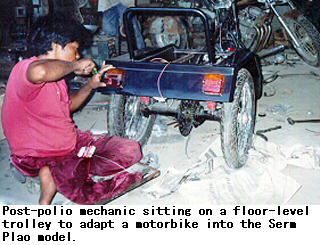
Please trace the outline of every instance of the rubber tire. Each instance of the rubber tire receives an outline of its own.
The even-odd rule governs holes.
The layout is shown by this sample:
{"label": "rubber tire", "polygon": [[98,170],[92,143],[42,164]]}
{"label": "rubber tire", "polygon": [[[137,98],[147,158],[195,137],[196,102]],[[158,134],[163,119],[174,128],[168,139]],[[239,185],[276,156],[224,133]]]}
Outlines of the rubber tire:
{"label": "rubber tire", "polygon": [[292,43],[294,48],[299,56],[308,64],[312,66],[319,67],[320,65],[320,34],[316,27],[303,15],[301,14],[295,19],[288,17],[284,17],[284,21],[288,24],[288,28],[292,31],[291,32],[295,33],[295,32],[292,25],[289,25],[296,23],[301,26],[312,41],[314,51],[316,56],[314,60],[311,60],[304,56],[303,51],[304,53],[304,51],[296,47],[292,41]]}
{"label": "rubber tire", "polygon": [[[224,103],[222,109],[222,115],[220,124],[221,140],[221,146],[225,162],[230,168],[237,169],[242,167],[246,163],[248,156],[248,152],[252,145],[252,140],[254,131],[256,112],[256,102],[253,78],[249,71],[243,67],[238,73],[233,102],[228,103]],[[244,135],[239,136],[240,126],[239,117],[241,110],[245,109],[248,105],[248,113],[247,118],[244,117],[245,121],[241,125],[245,125],[247,129]],[[247,94],[242,93],[246,89]],[[246,98],[248,100],[243,101]],[[248,96],[244,97],[244,95]]]}
{"label": "rubber tire", "polygon": [[107,117],[108,130],[110,135],[115,136],[133,139],[140,143],[141,146],[145,145],[151,135],[152,131],[155,121],[155,115],[149,115],[147,119],[141,112],[137,111],[140,108],[136,108],[132,114],[139,115],[139,118],[136,117],[132,119],[140,122],[140,119],[147,120],[145,124],[141,125],[137,125],[139,129],[137,133],[130,135],[126,132],[127,126],[125,121],[126,117],[131,116],[126,113],[126,108],[130,105],[128,101],[133,100],[140,99],[136,96],[127,96],[119,94],[111,94],[110,97],[109,108],[108,112]]}

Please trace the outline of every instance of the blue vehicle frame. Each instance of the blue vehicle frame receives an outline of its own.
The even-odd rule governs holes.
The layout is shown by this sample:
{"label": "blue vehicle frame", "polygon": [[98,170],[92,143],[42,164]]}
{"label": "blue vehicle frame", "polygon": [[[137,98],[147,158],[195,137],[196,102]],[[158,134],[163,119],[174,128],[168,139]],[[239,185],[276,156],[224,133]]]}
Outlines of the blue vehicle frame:
{"label": "blue vehicle frame", "polygon": [[[229,102],[233,100],[233,96],[236,80],[236,75],[239,69],[246,67],[253,75],[257,100],[262,94],[262,78],[260,62],[257,56],[252,52],[244,48],[235,51],[221,62],[216,65],[216,52],[214,48],[214,39],[212,36],[215,30],[210,29],[209,18],[202,10],[198,9],[172,8],[130,8],[125,11],[124,16],[124,22],[127,35],[128,55],[117,57],[106,61],[107,64],[111,64],[116,67],[125,71],[126,76],[121,89],[107,88],[99,91],[103,93],[119,93],[140,96],[157,97],[162,96],[166,98],[185,99],[208,101]],[[209,58],[208,65],[202,66],[195,64],[179,64],[171,63],[164,71],[161,78],[161,88],[162,94],[159,94],[159,90],[157,83],[159,76],[164,68],[165,64],[153,63],[150,62],[151,57],[160,56],[169,56],[178,50],[174,45],[170,45],[143,53],[141,50],[139,55],[136,54],[137,48],[133,25],[135,16],[141,14],[153,14],[159,16],[163,15],[182,16],[196,15],[202,18],[205,27],[206,39],[206,52]],[[226,79],[222,95],[207,95],[202,92],[202,83],[204,76],[209,73],[213,73],[222,74]],[[190,49],[190,53],[194,52]]]}
{"label": "blue vehicle frame", "polygon": [[[126,10],[124,14],[124,24],[128,48],[128,53],[105,61],[117,68],[115,73],[107,74],[104,81],[111,86],[98,89],[101,93],[110,94],[110,101],[108,113],[108,122],[109,134],[117,136],[131,138],[138,141],[142,146],[146,143],[151,134],[156,115],[163,115],[176,117],[180,132],[184,136],[188,136],[193,127],[199,127],[205,120],[219,121],[221,131],[221,145],[224,158],[228,166],[232,168],[239,168],[246,163],[248,152],[252,144],[252,138],[254,130],[256,109],[256,102],[262,95],[262,73],[259,59],[256,55],[241,44],[236,10],[234,1],[229,1],[233,3],[229,9],[216,9],[214,16],[209,14],[201,9],[189,8],[131,8]],[[141,35],[145,38],[144,46],[139,43],[136,26],[141,25]],[[174,42],[161,45],[163,36]]]}

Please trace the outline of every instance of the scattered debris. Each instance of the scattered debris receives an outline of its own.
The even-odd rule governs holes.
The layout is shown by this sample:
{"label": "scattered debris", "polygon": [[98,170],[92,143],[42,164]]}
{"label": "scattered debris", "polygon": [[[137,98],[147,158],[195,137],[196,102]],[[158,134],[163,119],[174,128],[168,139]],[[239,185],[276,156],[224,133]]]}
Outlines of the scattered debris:
{"label": "scattered debris", "polygon": [[295,120],[290,117],[288,117],[287,120],[290,125],[294,125],[296,123],[320,123],[320,119],[311,119],[299,120]]}
{"label": "scattered debris", "polygon": [[6,177],[4,178],[13,178],[17,180],[21,183],[24,184],[26,181],[26,176],[25,176],[17,170],[15,166],[11,163],[10,164],[10,159],[9,162],[9,168],[7,172],[6,172],[4,176]]}
{"label": "scattered debris", "polygon": [[159,137],[163,135],[167,132],[168,132],[168,126],[165,120],[159,115],[157,115],[154,126],[153,127],[152,135],[153,135],[157,137]]}
{"label": "scattered debris", "polygon": [[285,115],[283,116],[287,115],[288,110],[292,108],[294,106],[290,105],[287,105],[277,104],[275,105],[274,105],[268,108],[267,111],[268,112],[272,113],[274,115]]}
{"label": "scattered debris", "polygon": [[276,93],[276,89],[270,84],[266,84],[264,87],[264,91],[263,95],[266,97],[271,97],[275,95]]}
{"label": "scattered debris", "polygon": [[312,133],[316,133],[316,136],[320,136],[320,132],[319,131],[315,131],[307,129],[304,129],[307,131]]}
{"label": "scattered debris", "polygon": [[282,128],[281,126],[278,126],[270,128],[263,130],[259,130],[256,132],[256,136],[257,135],[261,137],[266,141],[268,141],[268,139],[264,134],[264,133],[280,129]]}
{"label": "scattered debris", "polygon": [[262,112],[264,113],[259,113],[258,116],[261,117],[266,117],[266,113]]}
{"label": "scattered debris", "polygon": [[150,154],[145,155],[140,161],[142,163],[151,167],[155,169],[159,169],[161,165],[159,162],[159,157],[155,154],[150,153]]}
{"label": "scattered debris", "polygon": [[270,83],[276,80],[279,76],[278,72],[279,71],[273,73],[273,74],[268,77],[264,79],[263,83],[266,84]]}
{"label": "scattered debris", "polygon": [[309,73],[299,73],[293,74],[295,73],[289,74],[285,74],[277,75],[281,77],[294,76],[312,76],[319,77],[320,75],[312,71],[309,71]]}
{"label": "scattered debris", "polygon": [[279,77],[298,76],[309,76],[320,77],[320,75],[313,71],[309,71],[309,73],[291,73],[283,74],[279,74],[280,71],[276,71],[274,72],[270,75],[270,76],[265,79],[264,79],[263,83],[268,83],[272,82],[278,78]]}

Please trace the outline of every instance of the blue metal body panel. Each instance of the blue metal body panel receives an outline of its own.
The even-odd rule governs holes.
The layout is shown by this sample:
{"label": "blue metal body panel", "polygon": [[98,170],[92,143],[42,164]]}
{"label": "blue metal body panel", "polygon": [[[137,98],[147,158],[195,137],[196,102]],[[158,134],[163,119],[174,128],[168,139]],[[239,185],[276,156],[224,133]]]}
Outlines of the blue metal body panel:
{"label": "blue metal body panel", "polygon": [[[161,97],[179,99],[204,100],[225,102],[230,101],[230,93],[232,92],[235,75],[235,68],[231,67],[204,66],[190,65],[169,64],[161,76],[161,74],[166,65],[167,64],[160,64],[140,62],[123,62],[108,60],[107,62],[114,65],[116,67],[125,71],[125,76],[122,89],[116,89],[116,92],[132,95],[154,97]],[[202,82],[205,75],[210,73],[221,74],[225,76],[226,80],[224,86],[223,93],[221,96],[209,95],[204,94],[202,90]]]}
{"label": "blue metal body panel", "polygon": [[[262,91],[262,76],[259,61],[253,53],[246,49],[242,49],[235,51],[221,61],[217,65],[215,60],[211,34],[209,27],[209,21],[202,11],[194,9],[150,9],[134,8],[126,11],[124,17],[128,35],[127,38],[129,53],[126,59],[118,58],[106,60],[106,64],[111,64],[116,67],[125,71],[125,75],[122,88],[100,88],[99,91],[103,93],[119,93],[138,96],[159,97],[177,99],[206,101],[229,102],[233,100],[233,96],[238,70],[244,67],[250,71],[254,78],[256,94],[257,99],[261,97]],[[135,55],[136,49],[132,37],[134,33],[130,24],[134,13],[151,13],[155,10],[158,15],[165,13],[176,14],[186,14],[190,12],[194,14],[199,14],[205,23],[207,46],[206,52],[208,53],[209,63],[204,65],[170,63],[169,65],[164,63],[153,63],[148,59],[141,58]],[[225,77],[225,81],[222,95],[210,95],[203,93],[202,84],[205,74],[220,74]],[[175,46],[168,46],[148,53],[151,58],[160,57],[165,53],[171,57],[174,56]]]}

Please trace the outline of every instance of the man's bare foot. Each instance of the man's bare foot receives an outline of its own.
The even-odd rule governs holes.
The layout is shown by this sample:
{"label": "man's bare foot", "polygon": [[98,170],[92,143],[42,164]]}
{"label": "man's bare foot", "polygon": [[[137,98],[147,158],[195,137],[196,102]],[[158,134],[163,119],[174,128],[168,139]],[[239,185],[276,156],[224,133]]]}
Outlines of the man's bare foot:
{"label": "man's bare foot", "polygon": [[51,174],[50,169],[48,166],[45,166],[41,168],[39,172],[39,177],[41,181],[41,195],[39,200],[39,204],[42,205],[49,205],[51,202],[57,191],[57,188],[55,184]]}

